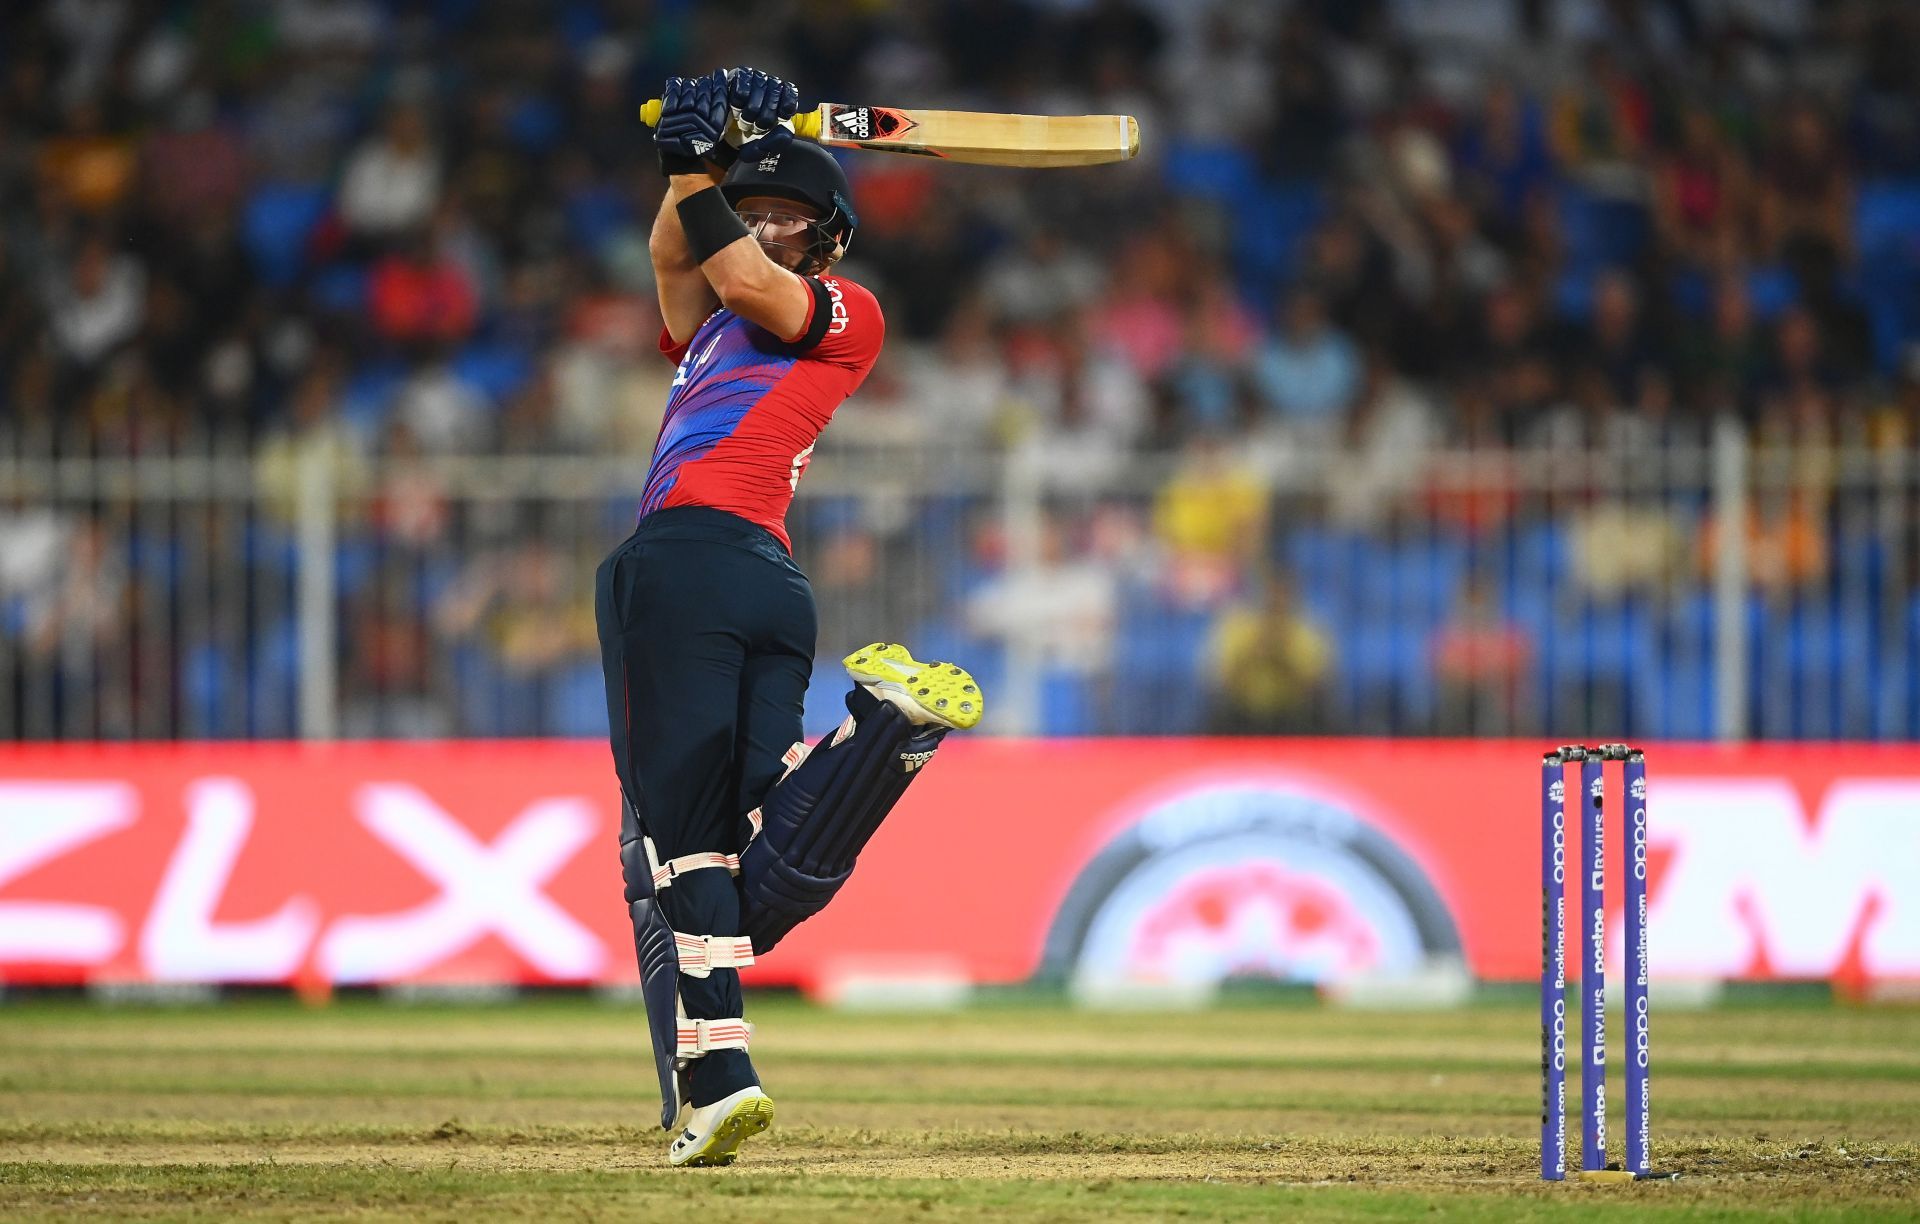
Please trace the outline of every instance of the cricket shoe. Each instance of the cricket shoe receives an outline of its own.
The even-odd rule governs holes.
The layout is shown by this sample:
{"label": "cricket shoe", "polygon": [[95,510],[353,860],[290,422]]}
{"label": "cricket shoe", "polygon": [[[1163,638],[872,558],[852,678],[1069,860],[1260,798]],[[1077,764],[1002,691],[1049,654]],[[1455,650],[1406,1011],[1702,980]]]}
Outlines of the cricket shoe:
{"label": "cricket shoe", "polygon": [[680,1167],[726,1166],[733,1164],[743,1140],[767,1130],[772,1120],[775,1105],[759,1086],[755,1085],[740,1090],[712,1104],[692,1109],[681,1132],[670,1144],[669,1164]]}
{"label": "cricket shoe", "polygon": [[915,725],[939,725],[956,730],[966,730],[978,725],[984,712],[984,698],[974,677],[965,669],[953,663],[934,661],[924,663],[914,659],[905,646],[896,643],[876,642],[850,654],[842,661],[851,679],[874,696],[898,708]]}

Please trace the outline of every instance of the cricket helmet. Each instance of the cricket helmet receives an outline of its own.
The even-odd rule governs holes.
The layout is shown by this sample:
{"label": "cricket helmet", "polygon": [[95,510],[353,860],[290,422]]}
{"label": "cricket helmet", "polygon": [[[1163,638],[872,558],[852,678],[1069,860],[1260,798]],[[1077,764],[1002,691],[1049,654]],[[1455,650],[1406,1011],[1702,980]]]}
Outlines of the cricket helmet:
{"label": "cricket helmet", "polygon": [[811,224],[812,238],[805,253],[812,266],[801,270],[809,274],[823,271],[844,255],[858,222],[845,173],[831,153],[810,141],[794,140],[783,148],[756,159],[742,158],[735,163],[720,186],[727,203],[736,208],[743,199],[759,196],[786,199],[811,206],[820,216]]}

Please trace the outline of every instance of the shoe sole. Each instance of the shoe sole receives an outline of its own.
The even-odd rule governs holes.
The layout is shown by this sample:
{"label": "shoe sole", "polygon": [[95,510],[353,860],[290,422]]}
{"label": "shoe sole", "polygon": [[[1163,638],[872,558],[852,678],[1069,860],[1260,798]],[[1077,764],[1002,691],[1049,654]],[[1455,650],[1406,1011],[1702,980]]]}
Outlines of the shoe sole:
{"label": "shoe sole", "polygon": [[966,730],[978,725],[984,713],[984,696],[976,680],[966,669],[950,662],[934,661],[922,662],[914,659],[902,644],[877,642],[845,656],[842,664],[854,682],[901,694],[936,723],[958,730]]}
{"label": "shoe sole", "polygon": [[735,1162],[739,1148],[745,1140],[768,1129],[772,1122],[774,1107],[771,1097],[759,1096],[741,1102],[720,1121],[706,1142],[691,1156],[681,1163],[681,1167],[725,1167]]}

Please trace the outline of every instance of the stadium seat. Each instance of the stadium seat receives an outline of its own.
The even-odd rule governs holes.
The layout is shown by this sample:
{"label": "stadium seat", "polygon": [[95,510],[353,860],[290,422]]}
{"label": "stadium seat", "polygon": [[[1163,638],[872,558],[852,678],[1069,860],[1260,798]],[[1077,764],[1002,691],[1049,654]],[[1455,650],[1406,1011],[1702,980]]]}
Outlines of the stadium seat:
{"label": "stadium seat", "polygon": [[510,345],[475,342],[462,349],[451,361],[451,373],[496,407],[500,407],[521,390],[533,376],[534,366],[529,356],[519,348]]}
{"label": "stadium seat", "polygon": [[1792,274],[1784,268],[1776,266],[1761,266],[1750,271],[1746,278],[1746,290],[1754,316],[1762,320],[1771,320],[1797,303],[1801,294],[1800,287]]}
{"label": "stadium seat", "polygon": [[1242,200],[1253,187],[1257,172],[1252,156],[1244,146],[1209,144],[1181,141],[1169,145],[1163,155],[1162,170],[1164,179],[1175,194],[1230,204]]}
{"label": "stadium seat", "polygon": [[1098,702],[1095,683],[1083,674],[1069,669],[1049,668],[1042,674],[1039,734],[1046,736],[1082,736],[1096,734],[1100,729],[1097,711]]}
{"label": "stadium seat", "polygon": [[406,367],[398,361],[374,361],[358,365],[340,394],[340,412],[341,418],[367,438],[378,438],[382,433],[394,398],[406,376]]}
{"label": "stadium seat", "polygon": [[1920,262],[1920,180],[1890,180],[1861,184],[1857,190],[1854,215],[1855,242],[1867,263],[1889,258],[1911,263]]}
{"label": "stadium seat", "polygon": [[1319,186],[1308,183],[1267,183],[1250,190],[1232,216],[1235,226],[1234,248],[1245,286],[1263,300],[1271,296],[1274,283],[1289,280],[1301,241],[1321,219],[1326,204]]}
{"label": "stadium seat", "polygon": [[572,193],[565,199],[564,210],[572,240],[582,249],[599,254],[608,242],[633,223],[633,210],[627,193],[612,184],[597,184],[586,189]]}
{"label": "stadium seat", "polygon": [[316,273],[308,290],[308,298],[318,309],[337,316],[356,317],[363,315],[368,306],[370,277],[364,266],[352,262],[327,265]]}
{"label": "stadium seat", "polygon": [[299,626],[295,616],[288,615],[268,626],[256,629],[251,652],[247,689],[248,701],[247,722],[250,735],[257,738],[290,738],[298,733],[300,654]]}
{"label": "stadium seat", "polygon": [[267,183],[256,189],[246,201],[241,224],[242,239],[254,269],[263,280],[274,287],[285,287],[294,283],[305,266],[307,241],[329,207],[330,192],[325,184]]}
{"label": "stadium seat", "polygon": [[571,664],[551,675],[546,686],[546,709],[542,734],[565,737],[601,739],[607,735],[607,710],[604,673],[600,661],[589,659]]}
{"label": "stadium seat", "polygon": [[1644,205],[1636,201],[1589,192],[1576,186],[1562,187],[1559,199],[1561,232],[1571,264],[1591,269],[1613,265],[1630,265],[1636,261],[1645,246],[1650,230],[1650,219]]}

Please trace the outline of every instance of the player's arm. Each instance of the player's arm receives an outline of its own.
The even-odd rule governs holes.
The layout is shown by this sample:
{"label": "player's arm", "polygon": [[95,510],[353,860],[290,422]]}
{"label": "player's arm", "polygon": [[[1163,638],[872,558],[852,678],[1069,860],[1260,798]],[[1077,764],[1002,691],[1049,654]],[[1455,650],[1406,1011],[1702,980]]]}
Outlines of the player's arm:
{"label": "player's arm", "polygon": [[699,78],[669,77],[663,92],[663,109],[653,137],[660,168],[669,185],[650,235],[649,250],[656,277],[656,290],[667,333],[676,344],[686,344],[719,302],[688,243],[677,208],[680,197],[673,185],[676,179],[696,180],[704,186],[719,182],[734,152],[722,139],[727,121],[725,76],[714,74]]}
{"label": "player's arm", "polygon": [[675,175],[669,194],[675,201],[679,220],[702,275],[721,305],[784,340],[798,339],[806,330],[814,309],[814,293],[806,280],[771,260],[751,236],[713,182],[696,175]]}
{"label": "player's arm", "polygon": [[[662,319],[675,344],[684,344],[720,303],[712,286],[688,247],[677,209],[679,197],[672,188],[671,183],[654,221],[649,247]],[[717,181],[719,176],[716,171],[708,181]],[[699,176],[684,176],[690,180]]]}
{"label": "player's arm", "polygon": [[[798,103],[798,92],[790,83],[748,67],[693,80],[670,80],[656,137],[682,245],[720,305],[785,340],[801,337],[812,315],[815,294],[804,280],[768,258],[718,190],[715,164],[740,156],[760,157],[775,152],[793,136],[781,123],[792,116]],[[747,140],[737,152],[724,143],[730,110]]]}

